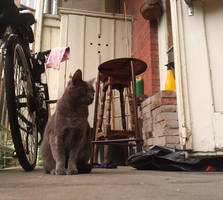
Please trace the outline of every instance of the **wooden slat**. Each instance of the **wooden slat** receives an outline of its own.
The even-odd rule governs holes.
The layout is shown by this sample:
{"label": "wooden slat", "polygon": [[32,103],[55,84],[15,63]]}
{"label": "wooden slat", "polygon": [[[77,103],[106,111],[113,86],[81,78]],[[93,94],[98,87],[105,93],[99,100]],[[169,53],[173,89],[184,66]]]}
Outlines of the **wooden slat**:
{"label": "wooden slat", "polygon": [[92,143],[99,144],[105,144],[108,145],[106,144],[121,143],[136,142],[136,141],[139,142],[144,140],[141,139],[117,139],[113,140],[104,140],[92,141]]}

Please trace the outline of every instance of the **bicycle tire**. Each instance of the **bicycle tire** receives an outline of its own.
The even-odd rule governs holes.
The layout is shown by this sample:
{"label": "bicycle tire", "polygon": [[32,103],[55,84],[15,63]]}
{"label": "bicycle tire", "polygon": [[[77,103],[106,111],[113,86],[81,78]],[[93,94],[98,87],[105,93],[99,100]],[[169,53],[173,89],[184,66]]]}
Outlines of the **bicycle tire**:
{"label": "bicycle tire", "polygon": [[34,95],[34,89],[31,77],[30,67],[28,63],[27,59],[22,46],[18,39],[15,39],[10,45],[7,49],[6,53],[5,62],[5,67],[4,71],[5,75],[5,84],[6,98],[8,110],[8,114],[11,132],[16,154],[18,158],[20,164],[25,171],[30,171],[34,169],[36,165],[38,142],[38,132],[36,124],[36,116],[35,109],[33,109],[35,100]]}

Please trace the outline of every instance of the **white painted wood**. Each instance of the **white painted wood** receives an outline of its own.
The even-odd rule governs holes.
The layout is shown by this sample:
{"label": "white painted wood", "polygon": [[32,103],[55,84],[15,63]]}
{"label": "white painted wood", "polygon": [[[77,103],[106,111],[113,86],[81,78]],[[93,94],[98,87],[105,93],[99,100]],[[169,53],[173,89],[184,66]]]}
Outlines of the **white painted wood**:
{"label": "white painted wood", "polygon": [[[69,46],[71,55],[69,60],[67,62],[66,71],[65,75],[66,79],[65,78],[66,85],[69,80],[69,76],[73,74],[77,69],[81,69],[83,72],[84,60],[84,50],[85,30],[85,16],[69,15],[68,16],[67,33],[67,46]],[[71,27],[73,28],[68,28]]]}
{"label": "white painted wood", "polygon": [[185,69],[187,78],[188,86],[188,91],[190,106],[190,110],[191,122],[193,138],[193,151],[214,151],[214,132],[212,123],[212,119],[213,107],[211,87],[210,78],[209,64],[206,39],[204,23],[204,19],[202,6],[200,1],[195,4],[194,2],[194,12],[195,12],[193,17],[188,16],[188,14],[185,8],[185,4],[181,4],[182,8],[182,14],[184,37],[185,51],[181,51],[185,54]]}
{"label": "white painted wood", "polygon": [[[223,14],[223,2],[218,0],[194,1],[194,16],[188,16],[187,7],[183,1],[171,0],[171,5],[173,24],[174,46],[176,72],[177,94],[179,120],[181,139],[181,144],[188,149],[192,147],[193,152],[203,152],[203,156],[205,151],[209,154],[216,155],[215,151],[222,150],[223,146],[223,136],[222,132],[223,128],[222,103],[223,97],[221,79],[223,61],[221,53],[223,49],[221,45],[223,41],[221,36],[223,32],[222,20]],[[192,142],[192,146],[188,143],[188,142]],[[185,134],[183,133],[183,129],[185,129]]]}
{"label": "white painted wood", "polygon": [[181,146],[184,150],[185,148],[189,149],[192,149],[191,125],[190,113],[190,109],[188,100],[189,99],[184,97],[188,97],[188,85],[185,76],[187,74],[184,69],[187,67],[182,67],[186,65],[185,60],[185,55],[183,50],[182,52],[182,48],[184,51],[184,36],[182,26],[182,16],[181,9],[178,8],[177,1],[173,0],[171,0],[171,12],[173,35],[174,54],[175,70],[176,82],[177,104],[178,115],[179,127],[179,131]]}
{"label": "white painted wood", "polygon": [[214,130],[215,148],[217,150],[223,150],[223,136],[222,132],[223,128],[223,93],[222,95],[223,87],[222,81],[223,67],[222,69],[223,63],[223,59],[222,55],[223,49],[223,36],[222,38],[223,30],[223,1],[212,0],[214,1],[207,1],[203,2],[204,21],[205,25],[206,35],[207,41],[207,49],[209,56],[209,62],[210,78],[212,86],[212,95],[214,108],[213,123]]}
{"label": "white painted wood", "polygon": [[[113,18],[101,16],[98,12],[98,16],[92,15],[82,15],[76,14],[66,13],[63,15],[68,15],[68,28],[67,43],[71,48],[71,57],[67,64],[65,73],[66,79],[66,85],[69,79],[69,75],[74,73],[75,70],[80,69],[83,71],[83,76],[84,80],[89,80],[97,77],[98,70],[98,66],[102,63],[111,59],[119,57],[126,57],[127,55],[125,38],[124,21],[119,19],[117,20]],[[90,111],[89,120],[92,124],[93,120],[94,103],[89,108]],[[131,21],[128,20],[127,22],[129,29],[131,31]],[[130,32],[128,38],[131,38],[131,32]]]}
{"label": "white painted wood", "polygon": [[85,39],[85,54],[84,77],[86,80],[95,77],[97,77],[97,68],[101,62],[101,54],[102,56],[101,47],[97,45],[100,44],[98,43],[102,44],[101,38],[98,38],[99,36],[102,37],[102,36],[100,33],[100,22],[101,18],[91,17],[86,16],[86,20]]}
{"label": "white painted wood", "polygon": [[[82,15],[95,17],[99,17],[99,16],[104,18],[119,19],[123,21],[124,21],[124,17],[123,14],[111,13],[113,14],[100,12],[90,11],[82,10],[67,8],[59,8],[59,12],[62,16],[62,14],[67,14]],[[128,15],[127,16],[126,18],[128,22],[132,20],[132,16]]]}
{"label": "white painted wood", "polygon": [[[56,71],[51,69],[47,69],[48,80],[51,98],[56,99],[61,97],[69,79],[69,75],[74,73],[77,69],[81,69],[83,73],[83,79],[87,81],[97,77],[98,67],[101,63],[114,58],[127,57],[126,38],[126,34],[124,16],[119,14],[110,14],[76,10],[66,9],[59,9],[60,16],[44,15],[42,40],[41,43],[41,50],[44,50],[56,47],[60,47],[69,46],[71,55],[68,61],[61,63],[60,71]],[[131,54],[131,39],[132,27],[131,29],[132,18],[127,15],[126,21],[128,28],[129,51]],[[89,119],[92,126],[93,118],[94,105],[91,105]],[[56,108],[53,105],[52,111]]]}
{"label": "white painted wood", "polygon": [[223,112],[223,94],[222,96],[223,86],[222,82],[223,66],[222,68],[223,58],[221,52],[223,52],[223,27],[223,11],[223,6],[222,2],[217,0],[209,1],[205,2],[204,3],[205,25],[207,41],[208,50],[210,62],[210,68],[212,75],[213,92],[214,100],[215,111],[219,112]]}
{"label": "white painted wood", "polygon": [[[60,35],[60,45],[61,47],[65,47],[68,46],[68,30],[69,16],[67,15],[61,15]],[[58,90],[58,94],[57,98],[60,98],[62,96],[64,89],[66,85],[66,72],[67,62],[62,62],[61,65],[59,75],[59,81],[58,79],[59,84],[57,90]]]}
{"label": "white painted wood", "polygon": [[38,5],[38,11],[35,13],[39,14],[36,16],[37,20],[36,30],[35,43],[35,50],[36,52],[40,51],[41,47],[40,45],[41,45],[42,29],[43,12],[44,1],[45,0],[40,0],[39,4]]}
{"label": "white painted wood", "polygon": [[165,90],[165,83],[167,75],[167,70],[165,66],[168,62],[168,56],[167,52],[168,48],[168,38],[167,23],[166,6],[166,0],[163,0],[162,2],[163,12],[163,16],[159,19],[158,24],[158,39],[159,57],[159,66],[160,84],[160,90]]}

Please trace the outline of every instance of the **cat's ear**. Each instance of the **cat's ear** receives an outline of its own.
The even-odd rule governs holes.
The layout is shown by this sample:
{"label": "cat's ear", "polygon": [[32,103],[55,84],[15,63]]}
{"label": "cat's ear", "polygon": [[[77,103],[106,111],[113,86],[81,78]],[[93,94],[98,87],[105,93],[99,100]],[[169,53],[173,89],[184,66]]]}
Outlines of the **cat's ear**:
{"label": "cat's ear", "polygon": [[80,69],[78,69],[74,74],[72,78],[72,83],[75,84],[78,82],[82,81],[82,73]]}
{"label": "cat's ear", "polygon": [[95,82],[95,78],[93,78],[89,80],[88,83],[93,86],[94,82]]}

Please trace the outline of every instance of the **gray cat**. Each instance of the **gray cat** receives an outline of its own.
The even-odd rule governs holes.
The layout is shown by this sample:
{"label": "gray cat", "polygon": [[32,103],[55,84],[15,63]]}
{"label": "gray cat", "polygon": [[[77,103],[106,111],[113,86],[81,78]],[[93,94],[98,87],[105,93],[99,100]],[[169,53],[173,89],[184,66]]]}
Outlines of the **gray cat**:
{"label": "gray cat", "polygon": [[91,171],[91,167],[89,163],[90,155],[91,154],[90,149],[91,130],[87,119],[88,117],[88,106],[93,102],[94,98],[94,89],[91,82],[86,82],[82,80],[82,74],[81,70],[77,70],[68,84],[61,99],[58,101],[55,113],[50,117],[47,123],[45,130],[41,147],[41,151],[43,162],[45,172],[57,175],[63,175],[68,174],[68,175],[80,173],[86,173]]}

